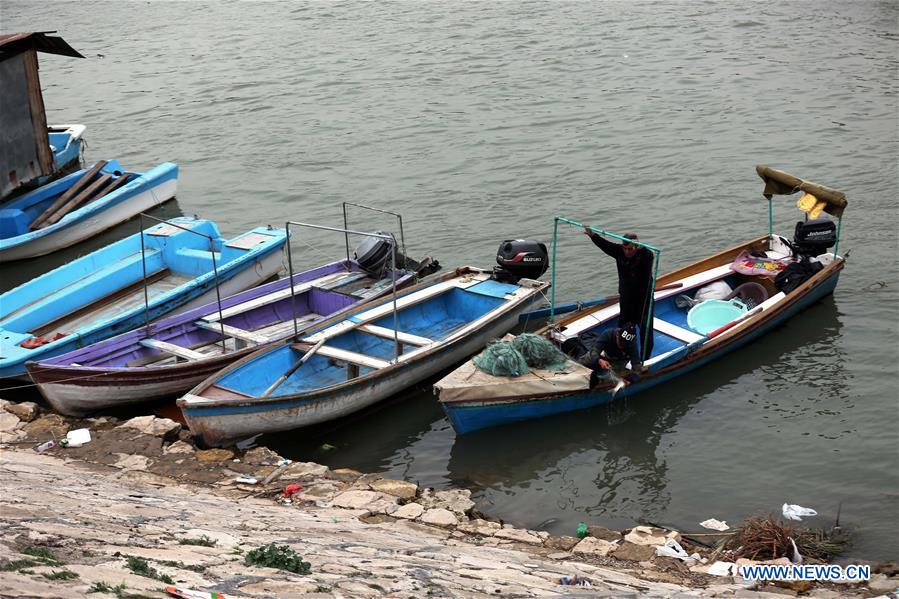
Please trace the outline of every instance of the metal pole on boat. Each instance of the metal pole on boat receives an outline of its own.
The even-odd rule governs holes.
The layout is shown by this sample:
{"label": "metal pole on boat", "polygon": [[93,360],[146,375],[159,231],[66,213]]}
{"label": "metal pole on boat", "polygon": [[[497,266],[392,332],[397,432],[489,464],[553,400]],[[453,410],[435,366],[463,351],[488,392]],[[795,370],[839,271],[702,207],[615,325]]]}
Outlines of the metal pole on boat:
{"label": "metal pole on boat", "polygon": [[768,214],[769,218],[769,250],[773,250],[773,203],[771,198],[769,198]]}
{"label": "metal pole on boat", "polygon": [[[342,202],[343,216],[343,227],[345,230],[348,229],[347,211],[347,202]],[[350,259],[349,248],[349,234],[345,232],[345,237],[346,259],[348,263]]]}
{"label": "metal pole on boat", "polygon": [[353,206],[397,217],[400,231],[400,239],[401,251],[403,255],[406,255],[406,249],[404,237],[404,231],[402,217],[399,213],[384,210],[352,202],[343,202],[344,218],[344,227],[347,228],[346,211],[346,205]]}
{"label": "metal pole on boat", "polygon": [[[292,255],[290,239],[290,232],[289,228],[292,221],[286,221],[285,226],[287,237],[288,263],[289,273],[288,272],[291,294],[291,308],[293,319],[295,337],[298,337],[298,325],[296,317],[294,281],[294,277],[292,261]],[[348,252],[348,242],[347,244],[347,254]]]}
{"label": "metal pole on boat", "polygon": [[210,253],[212,257],[212,261],[217,300],[217,304],[219,319],[219,323],[221,332],[223,353],[227,351],[226,344],[226,337],[224,327],[222,311],[222,306],[220,292],[219,279],[217,269],[217,264],[215,256],[215,248],[213,239],[209,237]]}
{"label": "metal pole on boat", "polygon": [[556,281],[556,253],[558,234],[558,224],[560,219],[557,215],[554,220],[552,265],[551,282],[551,302],[549,320],[550,323],[554,322],[555,295]]}
{"label": "metal pole on boat", "polygon": [[391,276],[393,291],[393,324],[395,347],[395,361],[397,363],[401,352],[400,349],[400,343],[398,337],[398,319],[397,308],[396,285],[396,249],[394,245],[395,239],[393,242],[387,241],[391,246],[391,257],[392,269]]}
{"label": "metal pole on boat", "polygon": [[[395,270],[395,245],[396,240],[393,236],[359,231],[343,228],[338,228],[299,222],[295,221],[287,221],[284,226],[288,236],[288,262],[292,303],[292,308],[294,312],[294,322],[295,336],[298,336],[298,324],[296,318],[293,275],[292,256],[290,249],[290,227],[291,225],[335,232],[341,232],[348,236],[350,234],[368,237],[373,237],[386,240],[392,246],[392,264]],[[396,315],[396,280],[393,276],[394,314],[394,324],[397,320]],[[395,339],[399,336],[395,334]]]}
{"label": "metal pole on boat", "polygon": [[144,230],[143,221],[144,215],[142,212],[139,216],[139,231],[141,243],[141,256],[143,275],[143,288],[145,303],[145,324],[147,331],[148,338],[150,334],[149,325],[149,304],[148,299],[147,276],[145,257]]}
{"label": "metal pole on boat", "polygon": [[841,215],[837,220],[836,238],[835,243],[833,255],[834,255],[834,261],[838,256],[838,251],[840,236],[842,217],[841,219]]}

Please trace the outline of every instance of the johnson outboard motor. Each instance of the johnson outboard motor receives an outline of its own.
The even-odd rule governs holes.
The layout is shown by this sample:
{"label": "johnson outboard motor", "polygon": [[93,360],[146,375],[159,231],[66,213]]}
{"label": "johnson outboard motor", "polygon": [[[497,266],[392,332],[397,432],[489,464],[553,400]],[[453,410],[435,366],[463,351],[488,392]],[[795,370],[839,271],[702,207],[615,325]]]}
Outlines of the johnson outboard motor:
{"label": "johnson outboard motor", "polygon": [[828,219],[797,222],[793,242],[793,248],[799,255],[813,257],[824,253],[836,243],[836,227],[834,221]]}
{"label": "johnson outboard motor", "polygon": [[[395,236],[391,233],[376,230],[376,234],[390,236],[391,240],[375,237],[365,237],[355,250],[354,257],[361,267],[376,278],[380,278],[386,274],[391,265],[390,250],[397,247]],[[414,272],[417,276],[422,277],[437,271],[441,268],[439,262],[430,256],[424,257],[420,262],[407,257],[396,248],[396,268]]]}
{"label": "johnson outboard motor", "polygon": [[521,278],[536,279],[546,272],[549,262],[547,249],[544,243],[533,240],[520,240],[505,240],[499,247],[496,259],[498,266],[494,268],[493,277],[500,282],[517,283]]}

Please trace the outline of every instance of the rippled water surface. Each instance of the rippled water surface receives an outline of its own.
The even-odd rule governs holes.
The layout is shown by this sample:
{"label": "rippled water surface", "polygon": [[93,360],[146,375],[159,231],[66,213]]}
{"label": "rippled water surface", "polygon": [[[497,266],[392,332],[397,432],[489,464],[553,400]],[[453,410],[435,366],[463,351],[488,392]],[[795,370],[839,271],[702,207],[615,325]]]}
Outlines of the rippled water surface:
{"label": "rippled water surface", "polygon": [[[225,234],[290,219],[340,225],[340,202],[354,201],[403,212],[410,253],[436,255],[445,265],[490,264],[499,241],[511,237],[550,239],[554,214],[622,231],[626,229],[663,248],[663,271],[767,232],[767,210],[753,166],[764,162],[845,191],[849,200],[840,249],[852,252],[836,293],[754,344],[690,375],[624,403],[456,438],[426,385],[338,427],[269,440],[290,456],[385,473],[433,486],[468,485],[481,509],[522,525],[571,535],[578,521],[625,527],[642,518],[691,530],[709,516],[736,522],[748,514],[776,512],[785,500],[818,509],[816,525],[830,525],[842,505],[841,523],[857,532],[851,555],[875,559],[899,558],[899,452],[897,246],[899,8],[895,2],[219,3],[21,3],[7,0],[0,5],[0,32],[58,30],[87,60],[42,55],[41,76],[49,122],[87,124],[87,159],[114,158],[134,169],[169,160],[181,165],[178,199],[158,214],[195,213],[218,221]],[[562,228],[556,296],[565,300],[601,295],[616,288],[614,265],[572,228]],[[4,289],[135,229],[133,223],[57,256],[4,268]],[[343,239],[330,234],[304,234],[294,244],[302,267],[342,255]],[[774,226],[788,234],[799,215],[789,200],[777,203]],[[389,225],[351,212],[350,225],[369,227]]]}

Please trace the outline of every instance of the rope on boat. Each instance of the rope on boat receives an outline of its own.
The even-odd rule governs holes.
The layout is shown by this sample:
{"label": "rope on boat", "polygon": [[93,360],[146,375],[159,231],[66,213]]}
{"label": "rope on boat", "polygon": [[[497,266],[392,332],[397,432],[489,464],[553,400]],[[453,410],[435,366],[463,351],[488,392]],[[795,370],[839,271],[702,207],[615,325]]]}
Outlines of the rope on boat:
{"label": "rope on boat", "polygon": [[[52,384],[61,383],[80,380],[84,380],[107,376],[108,376],[114,373],[103,372],[91,375],[87,375],[56,380],[54,380]],[[21,385],[0,388],[1,391],[20,389],[39,386],[35,383],[29,383]]]}

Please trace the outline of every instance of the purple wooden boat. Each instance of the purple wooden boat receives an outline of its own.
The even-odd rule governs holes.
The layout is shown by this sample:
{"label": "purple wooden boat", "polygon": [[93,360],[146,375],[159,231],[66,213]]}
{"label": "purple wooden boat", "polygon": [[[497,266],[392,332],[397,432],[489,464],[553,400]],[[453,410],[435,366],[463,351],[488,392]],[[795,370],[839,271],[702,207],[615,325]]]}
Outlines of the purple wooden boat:
{"label": "purple wooden boat", "polygon": [[397,288],[413,283],[415,275],[400,269],[392,279],[389,275],[376,281],[355,260],[343,260],[293,275],[293,299],[290,281],[287,277],[230,297],[221,301],[221,309],[214,303],[150,324],[149,331],[144,327],[41,362],[28,362],[28,372],[42,394],[57,411],[67,415],[80,416],[103,409],[169,398],[185,392],[218,371],[262,346],[294,334],[295,326],[301,332],[367,301],[391,292],[395,277]]}

